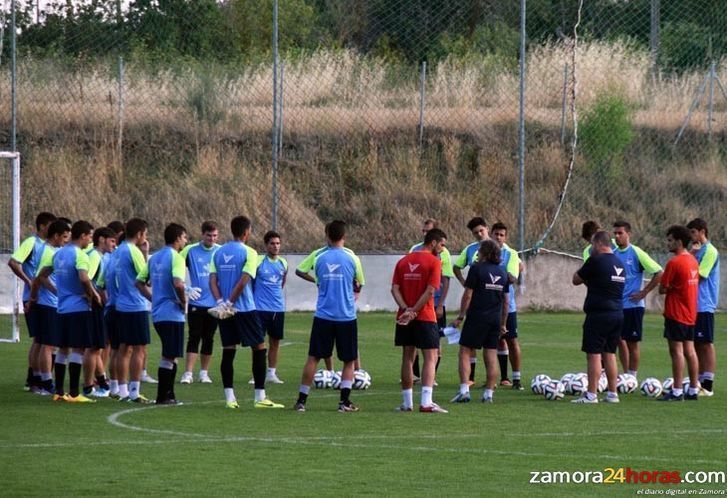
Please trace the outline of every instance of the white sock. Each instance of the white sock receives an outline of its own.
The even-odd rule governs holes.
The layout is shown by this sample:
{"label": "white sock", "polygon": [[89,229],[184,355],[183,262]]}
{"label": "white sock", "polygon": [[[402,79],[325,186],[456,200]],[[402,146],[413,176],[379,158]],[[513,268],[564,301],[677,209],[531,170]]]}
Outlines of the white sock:
{"label": "white sock", "polygon": [[36,376],[41,376],[41,371],[39,370],[33,370],[33,375]]}
{"label": "white sock", "polygon": [[462,394],[469,394],[470,390],[469,389],[469,384],[467,383],[463,383],[461,384],[460,385],[459,392]]}
{"label": "white sock", "polygon": [[633,375],[635,377],[637,377],[637,370],[628,370],[628,374]]}
{"label": "white sock", "polygon": [[477,357],[470,357],[470,364],[476,364],[477,362]]}
{"label": "white sock", "polygon": [[[202,377],[208,376],[208,372],[207,370],[203,370],[201,369],[199,373],[199,376]],[[192,373],[190,370],[189,374],[191,375]]]}
{"label": "white sock", "polygon": [[265,400],[266,396],[265,389],[255,389],[255,400],[256,402]]}
{"label": "white sock", "polygon": [[351,380],[342,380],[340,386],[341,389],[351,389],[352,387],[353,381]]}
{"label": "white sock", "polygon": [[118,393],[120,398],[125,398],[129,397],[128,385],[125,383],[118,385]]}
{"label": "white sock", "polygon": [[673,396],[681,396],[683,393],[683,389],[681,388],[678,389],[673,387],[671,392]]}
{"label": "white sock", "polygon": [[494,390],[492,389],[487,389],[487,387],[484,391],[483,395],[483,399],[491,399],[493,398]]}
{"label": "white sock", "polygon": [[145,369],[144,368],[141,374],[142,379],[143,378],[148,376],[147,370]]}
{"label": "white sock", "polygon": [[129,384],[129,396],[133,401],[133,399],[137,399],[139,396],[140,381],[131,381]]}
{"label": "white sock", "polygon": [[119,391],[119,385],[117,380],[113,379],[109,381],[109,386],[111,394],[117,394]]}
{"label": "white sock", "polygon": [[233,388],[224,388],[224,392],[226,400],[226,402],[232,402],[236,401],[236,399]]}
{"label": "white sock", "polygon": [[39,373],[39,375],[42,381],[52,380],[52,374],[49,372],[41,372],[43,373]]}
{"label": "white sock", "polygon": [[618,393],[614,391],[607,391],[607,396],[610,398],[616,398],[618,397]]}
{"label": "white sock", "polygon": [[276,368],[270,367],[268,367],[267,372],[267,376],[271,377],[276,375]]}
{"label": "white sock", "polygon": [[585,396],[587,399],[592,400],[596,399],[597,397],[596,393],[593,393],[589,391],[586,391]]}
{"label": "white sock", "polygon": [[428,406],[432,405],[432,395],[433,389],[432,387],[422,386],[421,393],[421,405],[424,406]]}
{"label": "white sock", "polygon": [[513,371],[513,380],[520,380],[521,378],[521,372],[519,371]]}
{"label": "white sock", "polygon": [[700,379],[700,381],[703,380],[714,380],[714,372],[708,372],[706,371],[702,373],[703,379]]}
{"label": "white sock", "polygon": [[301,384],[299,387],[299,392],[307,395],[310,391],[310,386],[305,385]]}
{"label": "white sock", "polygon": [[407,408],[409,408],[413,407],[413,389],[403,389],[402,392],[403,406]]}

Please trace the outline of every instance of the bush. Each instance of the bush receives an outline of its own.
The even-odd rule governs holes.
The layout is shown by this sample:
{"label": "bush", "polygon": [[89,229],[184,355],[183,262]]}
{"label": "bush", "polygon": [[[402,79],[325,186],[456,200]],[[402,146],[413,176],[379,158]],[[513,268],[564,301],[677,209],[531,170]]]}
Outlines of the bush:
{"label": "bush", "polygon": [[580,144],[589,166],[594,173],[599,173],[609,179],[614,179],[620,176],[624,157],[624,153],[634,139],[633,125],[631,119],[629,103],[618,92],[609,91],[598,96],[591,108],[585,111],[580,128]]}

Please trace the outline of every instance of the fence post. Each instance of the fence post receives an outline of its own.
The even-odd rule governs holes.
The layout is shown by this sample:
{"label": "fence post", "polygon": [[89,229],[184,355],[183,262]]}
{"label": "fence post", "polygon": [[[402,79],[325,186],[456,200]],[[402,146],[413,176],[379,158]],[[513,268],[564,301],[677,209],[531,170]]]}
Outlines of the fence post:
{"label": "fence post", "polygon": [[123,56],[118,56],[118,94],[117,127],[118,127],[117,134],[117,150],[119,165],[123,165],[123,138],[124,116],[124,95],[123,91],[124,81],[124,67]]}
{"label": "fence post", "polygon": [[10,147],[13,152],[17,152],[17,72],[16,39],[17,35],[16,24],[16,0],[11,0],[11,128]]}
{"label": "fence post", "polygon": [[561,119],[561,131],[560,138],[561,144],[563,147],[565,140],[565,124],[567,108],[567,91],[568,69],[568,63],[565,63],[564,67],[563,76],[562,106]]}
{"label": "fence post", "polygon": [[278,147],[278,84],[277,80],[278,64],[278,0],[274,0],[273,5],[273,37],[272,41],[273,47],[273,73],[272,77],[273,89],[273,104],[272,108],[273,112],[272,141],[272,201],[271,226],[273,230],[277,230],[278,192],[277,184],[278,164],[278,156],[279,152]]}
{"label": "fence post", "polygon": [[526,48],[526,0],[521,0],[520,5],[521,10],[520,23],[520,47],[519,76],[520,80],[519,89],[519,150],[518,154],[519,172],[519,248],[522,252],[525,248],[525,141],[525,88],[526,68],[525,64]]}
{"label": "fence post", "polygon": [[284,86],[284,61],[281,60],[279,61],[280,69],[279,92],[278,93],[279,108],[278,127],[278,156],[282,158],[283,142],[283,124],[284,102],[283,90]]}
{"label": "fence post", "polygon": [[714,85],[716,77],[716,68],[715,63],[713,60],[710,67],[709,88],[708,113],[707,118],[708,140],[710,143],[712,140],[712,126],[713,118],[714,96]]}
{"label": "fence post", "polygon": [[653,75],[657,75],[658,61],[660,38],[660,0],[651,0],[650,4],[651,8],[650,13],[650,51]]}
{"label": "fence post", "polygon": [[418,140],[420,153],[421,153],[423,144],[424,122],[425,98],[426,97],[425,88],[427,62],[423,61],[421,66],[420,85],[420,93],[419,126],[419,135]]}

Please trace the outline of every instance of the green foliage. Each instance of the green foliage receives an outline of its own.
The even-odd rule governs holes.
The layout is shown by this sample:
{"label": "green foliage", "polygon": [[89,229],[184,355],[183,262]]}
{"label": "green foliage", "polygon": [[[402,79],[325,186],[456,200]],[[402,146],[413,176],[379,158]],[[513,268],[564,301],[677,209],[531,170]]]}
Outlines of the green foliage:
{"label": "green foliage", "polygon": [[580,126],[580,135],[581,147],[585,153],[590,167],[595,173],[599,173],[610,179],[616,179],[620,176],[624,157],[624,153],[634,139],[634,134],[628,102],[616,92],[608,92],[598,96],[592,107],[585,112]]}
{"label": "green foliage", "polygon": [[696,67],[704,67],[708,66],[713,55],[712,38],[710,31],[706,26],[693,22],[675,22],[666,24],[661,33],[660,63],[665,69],[681,71]]}

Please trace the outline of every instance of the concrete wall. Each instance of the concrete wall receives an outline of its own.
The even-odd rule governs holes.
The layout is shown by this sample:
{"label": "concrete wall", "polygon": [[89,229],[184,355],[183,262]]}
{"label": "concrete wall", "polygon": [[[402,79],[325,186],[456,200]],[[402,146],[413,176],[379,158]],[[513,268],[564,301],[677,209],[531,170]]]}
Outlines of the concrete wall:
{"label": "concrete wall", "polygon": [[[571,283],[572,274],[580,267],[581,262],[575,259],[555,254],[542,254],[527,262],[524,277],[525,284],[518,289],[517,299],[520,308],[563,310],[580,310],[585,296],[584,286],[574,287]],[[359,298],[359,307],[362,311],[377,310],[395,310],[395,305],[390,293],[391,278],[395,264],[402,255],[363,255],[361,258],[366,278],[366,284]],[[289,310],[314,310],[317,296],[314,285],[295,276],[294,269],[305,255],[288,255],[287,258],[291,269],[286,287],[287,306]],[[8,255],[0,255],[0,313],[10,313],[12,309],[13,277],[7,265]],[[463,287],[453,278],[450,287],[450,292],[446,302],[447,308],[453,310],[458,309]],[[663,306],[663,298],[652,292],[648,298],[647,310],[661,310]],[[722,275],[720,303],[721,309],[725,308],[727,289],[727,277],[724,271]]]}

